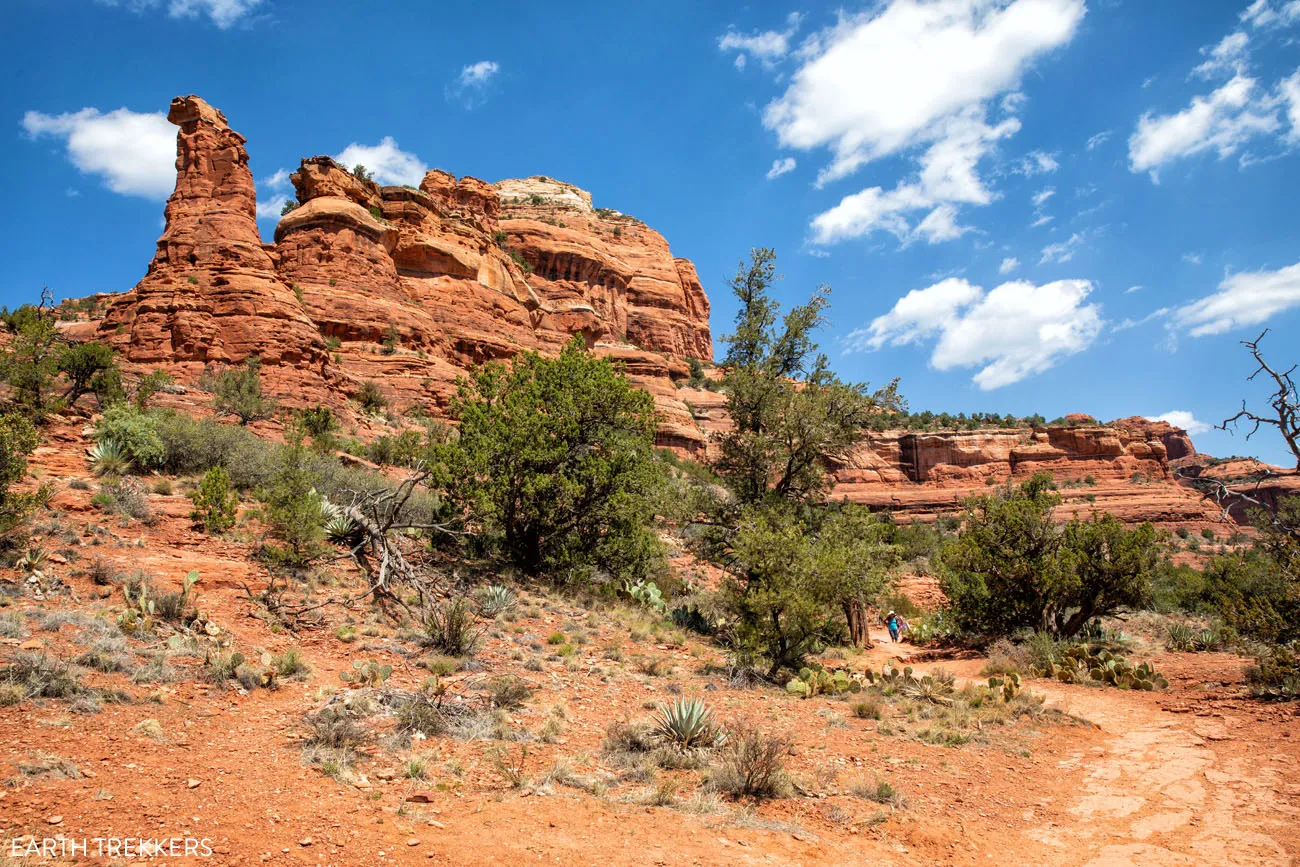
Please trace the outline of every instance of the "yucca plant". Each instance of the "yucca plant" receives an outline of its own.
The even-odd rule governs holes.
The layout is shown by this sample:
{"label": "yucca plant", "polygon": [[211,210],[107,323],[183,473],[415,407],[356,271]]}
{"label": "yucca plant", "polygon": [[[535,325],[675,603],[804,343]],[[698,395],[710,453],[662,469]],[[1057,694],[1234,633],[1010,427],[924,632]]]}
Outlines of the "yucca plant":
{"label": "yucca plant", "polygon": [[41,571],[48,561],[48,553],[39,546],[33,546],[15,563],[15,567],[22,575],[31,575]]}
{"label": "yucca plant", "polygon": [[653,720],[653,733],[665,743],[684,749],[706,748],[720,745],[726,738],[714,724],[711,712],[702,700],[696,699],[678,699],[669,704],[661,705]]}
{"label": "yucca plant", "polygon": [[954,682],[946,676],[938,675],[925,675],[920,677],[909,678],[903,685],[901,689],[904,695],[919,700],[945,706],[953,704]]}
{"label": "yucca plant", "polygon": [[123,445],[116,440],[110,439],[105,439],[98,442],[89,449],[88,454],[91,464],[92,473],[97,476],[115,476],[125,474],[130,470],[132,463]]}
{"label": "yucca plant", "polygon": [[344,513],[341,507],[321,497],[321,511],[324,519],[323,526],[325,535],[328,541],[337,544],[344,544],[350,547],[354,547],[362,540],[362,531],[360,527],[351,517]]}
{"label": "yucca plant", "polygon": [[483,616],[493,618],[512,609],[516,603],[516,596],[511,589],[503,585],[491,585],[483,591],[480,602],[480,609]]}

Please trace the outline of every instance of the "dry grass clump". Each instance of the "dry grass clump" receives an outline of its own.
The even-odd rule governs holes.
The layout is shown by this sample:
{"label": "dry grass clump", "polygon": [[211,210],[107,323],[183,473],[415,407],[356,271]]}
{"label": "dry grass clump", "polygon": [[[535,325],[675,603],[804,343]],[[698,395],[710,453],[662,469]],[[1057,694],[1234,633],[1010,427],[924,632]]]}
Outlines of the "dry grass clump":
{"label": "dry grass clump", "polygon": [[708,786],[711,790],[735,797],[771,798],[788,796],[792,788],[790,779],[785,770],[785,760],[790,748],[790,741],[782,736],[768,734],[756,725],[749,723],[739,723],[730,727],[720,762],[710,772]]}

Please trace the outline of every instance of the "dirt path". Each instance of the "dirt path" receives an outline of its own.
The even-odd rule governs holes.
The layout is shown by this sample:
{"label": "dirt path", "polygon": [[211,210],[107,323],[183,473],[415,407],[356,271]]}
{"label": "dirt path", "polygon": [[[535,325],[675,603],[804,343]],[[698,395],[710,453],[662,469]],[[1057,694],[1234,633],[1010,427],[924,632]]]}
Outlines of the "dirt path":
{"label": "dirt path", "polygon": [[[1112,737],[1104,748],[1074,756],[1061,767],[1086,770],[1085,784],[1068,810],[1077,821],[1067,825],[1052,824],[1026,830],[1031,839],[1049,844],[1060,853],[1051,864],[1103,867],[1137,864],[1165,867],[1200,864],[1288,865],[1294,862],[1277,838],[1279,833],[1293,833],[1300,814],[1294,805],[1295,758],[1289,754],[1250,750],[1248,755],[1231,755],[1217,747],[1233,739],[1223,720],[1151,709],[1144,696],[1096,690],[1066,692],[1036,685],[1057,707],[1093,721]],[[1290,785],[1292,803],[1287,802],[1285,787]]]}
{"label": "dirt path", "polygon": [[[1036,845],[1034,858],[1010,863],[1095,867],[1179,867],[1209,864],[1242,867],[1282,867],[1296,863],[1300,830],[1300,718],[1284,709],[1268,709],[1236,697],[1216,700],[1200,691],[1197,677],[1241,666],[1241,660],[1225,656],[1190,664],[1169,695],[1155,695],[1030,681],[1027,685],[1047,698],[1048,706],[1092,722],[1106,736],[1100,744],[1076,750],[1058,764],[1061,779],[1071,781],[1065,789],[1046,780],[1026,780],[1025,785],[1056,796],[1038,803],[1065,808],[1046,811],[1022,830],[1025,838],[1047,848],[1042,858]],[[942,664],[962,676],[977,677],[983,660],[962,660]],[[879,646],[878,653],[907,662],[916,650],[905,644]],[[931,664],[916,662],[919,671]],[[1082,773],[1082,789],[1074,782]]]}

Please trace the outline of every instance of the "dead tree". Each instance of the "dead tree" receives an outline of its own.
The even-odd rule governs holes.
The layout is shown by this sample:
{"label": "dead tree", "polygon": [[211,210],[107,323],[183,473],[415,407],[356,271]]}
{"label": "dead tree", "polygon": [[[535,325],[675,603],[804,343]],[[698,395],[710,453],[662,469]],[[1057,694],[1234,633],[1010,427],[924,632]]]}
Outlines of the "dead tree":
{"label": "dead tree", "polygon": [[[421,519],[410,507],[413,495],[430,481],[431,472],[418,463],[394,486],[377,491],[343,491],[325,504],[327,536],[333,541],[349,545],[348,553],[360,566],[367,579],[367,589],[362,593],[343,599],[330,598],[318,604],[283,612],[295,618],[311,610],[333,604],[350,605],[370,597],[382,606],[393,602],[420,619],[449,589],[449,583],[439,571],[415,560],[413,538],[422,532],[459,536],[467,533],[446,524]],[[406,601],[412,590],[416,595],[418,612]]]}
{"label": "dead tree", "polygon": [[[1241,341],[1250,351],[1258,366],[1247,380],[1252,381],[1261,374],[1266,374],[1276,386],[1271,398],[1272,415],[1259,415],[1248,409],[1244,399],[1240,411],[1215,427],[1232,433],[1244,422],[1252,424],[1246,436],[1247,441],[1263,426],[1275,427],[1298,462],[1296,470],[1300,471],[1300,396],[1292,376],[1298,366],[1294,365],[1283,372],[1266,363],[1259,345],[1268,333],[1267,329],[1252,341]],[[1221,509],[1225,520],[1230,520],[1232,508],[1246,508],[1255,513],[1263,528],[1277,534],[1293,543],[1300,543],[1300,522],[1297,518],[1299,511],[1264,495],[1265,484],[1279,475],[1271,470],[1265,469],[1251,475],[1253,485],[1248,488],[1240,484],[1234,487],[1216,479],[1180,477],[1187,479]]]}
{"label": "dead tree", "polygon": [[1259,345],[1268,332],[1267,328],[1254,341],[1241,341],[1251,352],[1258,366],[1247,380],[1252,381],[1261,374],[1267,374],[1277,386],[1270,403],[1273,411],[1272,417],[1258,415],[1248,409],[1243,399],[1241,411],[1216,426],[1224,431],[1235,430],[1243,420],[1253,425],[1246,435],[1247,441],[1264,425],[1276,427],[1296,460],[1296,468],[1300,472],[1300,399],[1292,375],[1298,365],[1293,365],[1285,371],[1274,370],[1263,358]]}

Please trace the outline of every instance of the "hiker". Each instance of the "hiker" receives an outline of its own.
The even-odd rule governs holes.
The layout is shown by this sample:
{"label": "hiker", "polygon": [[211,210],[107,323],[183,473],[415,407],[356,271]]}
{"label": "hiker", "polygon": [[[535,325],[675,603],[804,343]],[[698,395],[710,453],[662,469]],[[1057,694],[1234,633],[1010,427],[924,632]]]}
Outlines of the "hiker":
{"label": "hiker", "polygon": [[901,618],[891,609],[887,614],[884,619],[889,631],[892,643],[898,643],[901,625]]}

